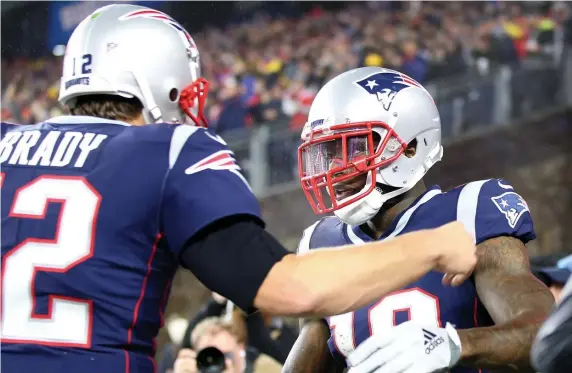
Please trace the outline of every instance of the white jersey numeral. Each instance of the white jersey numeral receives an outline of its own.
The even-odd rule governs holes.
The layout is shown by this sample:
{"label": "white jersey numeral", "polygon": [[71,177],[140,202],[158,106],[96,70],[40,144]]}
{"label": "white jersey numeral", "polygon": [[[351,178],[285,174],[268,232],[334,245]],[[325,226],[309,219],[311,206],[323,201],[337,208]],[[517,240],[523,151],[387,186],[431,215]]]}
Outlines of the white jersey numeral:
{"label": "white jersey numeral", "polygon": [[1,337],[3,343],[27,343],[51,346],[90,347],[93,316],[92,301],[57,295],[49,295],[47,315],[35,315],[35,276],[38,271],[63,273],[93,256],[95,225],[101,196],[85,179],[78,177],[42,176],[18,189],[15,194],[9,217],[28,219],[44,219],[49,203],[62,203],[54,239],[27,238],[2,257],[2,314]]}
{"label": "white jersey numeral", "polygon": [[[435,296],[426,292],[419,288],[413,288],[395,292],[383,298],[368,310],[368,321],[372,335],[382,333],[386,330],[396,325],[395,316],[396,312],[408,312],[409,319],[421,325],[441,327],[439,307],[439,299]],[[341,354],[346,358],[356,347],[354,328],[354,312],[343,314],[330,317],[329,323],[334,344]]]}

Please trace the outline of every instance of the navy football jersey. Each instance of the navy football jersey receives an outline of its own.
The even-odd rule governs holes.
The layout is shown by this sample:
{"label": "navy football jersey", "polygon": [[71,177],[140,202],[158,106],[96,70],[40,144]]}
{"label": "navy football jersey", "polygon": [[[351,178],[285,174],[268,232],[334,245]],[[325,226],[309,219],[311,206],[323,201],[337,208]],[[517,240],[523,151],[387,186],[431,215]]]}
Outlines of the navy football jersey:
{"label": "navy football jersey", "polygon": [[178,254],[188,239],[205,226],[221,218],[236,214],[260,215],[258,203],[235,161],[232,153],[221,138],[205,129],[184,125],[156,124],[139,127],[121,122],[81,116],[54,118],[44,123],[24,126],[2,123],[0,149],[1,179],[2,253],[2,372],[7,373],[119,373],[154,372],[155,338],[163,322],[163,313],[174,274],[178,266]]}
{"label": "navy football jersey", "polygon": [[[331,336],[328,343],[332,355],[341,363],[345,364],[346,357],[362,342],[374,333],[380,333],[409,319],[419,324],[444,327],[448,321],[458,329],[463,329],[492,325],[493,321],[479,300],[473,281],[467,281],[459,287],[443,286],[441,282],[443,274],[436,272],[430,272],[417,281],[402,289],[388,295],[377,302],[356,311],[327,318]],[[406,233],[423,229],[435,228],[456,220],[462,222],[478,244],[496,236],[512,236],[527,242],[535,238],[532,219],[527,204],[506,181],[499,178],[472,182],[444,193],[436,186],[431,187],[408,208],[401,212],[380,238],[384,240]],[[335,217],[326,217],[305,230],[298,248],[299,253],[322,247],[332,247],[373,241],[360,227],[345,224]],[[451,371],[457,373],[476,373],[480,370],[459,366]]]}

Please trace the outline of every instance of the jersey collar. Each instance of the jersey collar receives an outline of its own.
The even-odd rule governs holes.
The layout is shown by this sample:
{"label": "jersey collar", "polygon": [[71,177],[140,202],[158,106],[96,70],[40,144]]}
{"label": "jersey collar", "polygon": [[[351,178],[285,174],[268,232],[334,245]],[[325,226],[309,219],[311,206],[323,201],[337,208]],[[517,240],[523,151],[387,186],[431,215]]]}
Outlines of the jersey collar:
{"label": "jersey collar", "polygon": [[63,124],[61,125],[70,124],[114,124],[124,126],[131,126],[130,124],[122,121],[101,118],[90,116],[85,116],[81,115],[75,116],[68,115],[66,116],[60,116],[49,119],[45,121],[45,123],[54,124]]}

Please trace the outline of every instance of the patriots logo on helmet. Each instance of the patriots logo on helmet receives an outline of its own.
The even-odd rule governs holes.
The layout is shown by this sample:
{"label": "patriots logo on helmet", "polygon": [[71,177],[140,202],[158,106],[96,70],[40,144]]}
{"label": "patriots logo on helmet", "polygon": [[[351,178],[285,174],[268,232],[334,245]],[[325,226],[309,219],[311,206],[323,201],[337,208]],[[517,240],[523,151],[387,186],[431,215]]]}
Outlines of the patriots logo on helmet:
{"label": "patriots logo on helmet", "polygon": [[514,229],[516,225],[521,216],[526,212],[529,211],[528,205],[521,196],[514,192],[506,192],[498,196],[490,198],[491,199],[500,212],[504,214],[507,220],[510,227]]}
{"label": "patriots logo on helmet", "polygon": [[414,87],[422,89],[426,91],[423,86],[413,79],[399,72],[391,70],[385,70],[385,71],[372,74],[361,80],[354,82],[370,94],[375,95],[382,104],[385,110],[389,110],[394,99],[397,93],[403,89],[409,87]]}
{"label": "patriots logo on helmet", "polygon": [[120,21],[131,19],[139,17],[156,19],[163,21],[167,23],[176,29],[183,34],[186,40],[190,45],[191,48],[196,48],[194,41],[188,32],[177,22],[166,14],[156,10],[149,10],[141,10],[130,12],[126,14],[119,18]]}

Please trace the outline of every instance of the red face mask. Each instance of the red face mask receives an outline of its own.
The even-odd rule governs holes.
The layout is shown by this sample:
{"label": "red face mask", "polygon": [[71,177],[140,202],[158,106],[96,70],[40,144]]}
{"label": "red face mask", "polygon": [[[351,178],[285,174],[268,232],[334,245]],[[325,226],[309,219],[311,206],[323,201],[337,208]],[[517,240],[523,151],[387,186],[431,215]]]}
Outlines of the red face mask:
{"label": "red face mask", "polygon": [[[298,148],[299,175],[303,190],[311,206],[316,214],[326,214],[349,205],[366,196],[376,188],[376,169],[386,167],[394,161],[405,151],[407,144],[403,142],[390,126],[382,122],[359,122],[354,123],[335,125],[328,128],[312,130],[308,139]],[[370,186],[365,189],[368,173],[372,174]]]}
{"label": "red face mask", "polygon": [[[183,89],[180,94],[179,103],[181,109],[185,112],[187,116],[191,118],[195,125],[199,127],[208,127],[208,122],[205,113],[204,113],[207,95],[208,95],[209,83],[205,78],[199,78]],[[195,107],[195,98],[197,103],[197,115],[194,115],[191,110]]]}

